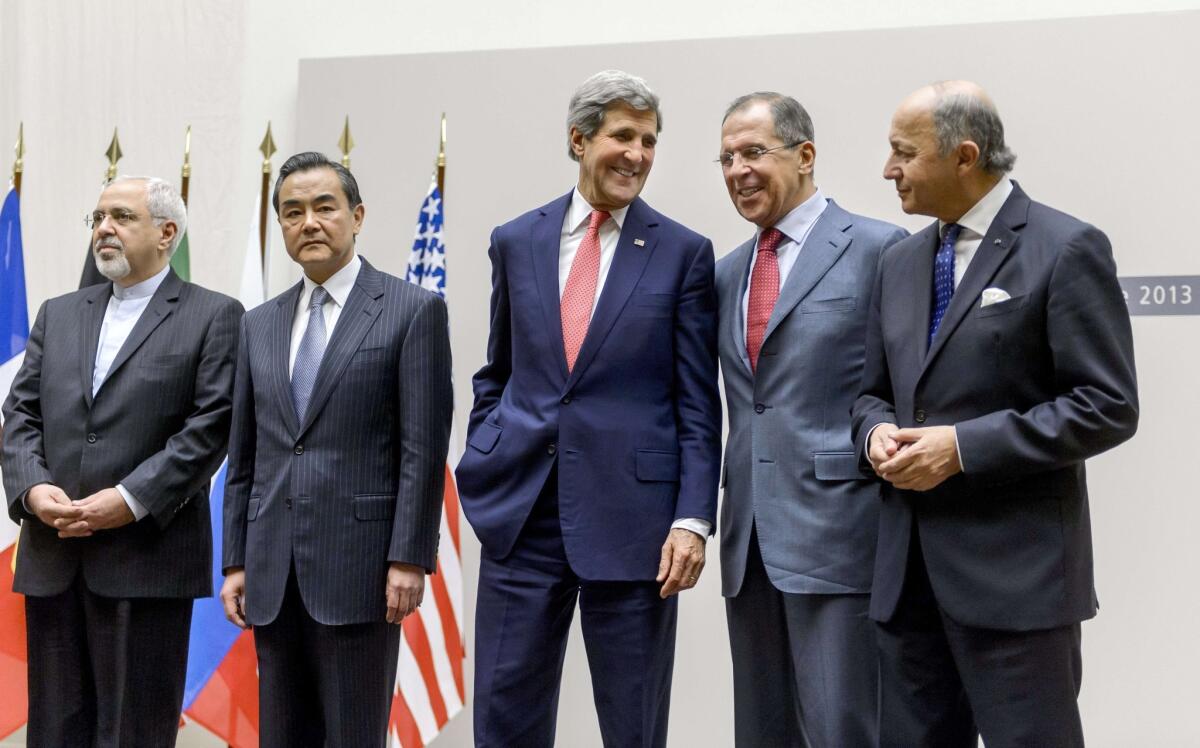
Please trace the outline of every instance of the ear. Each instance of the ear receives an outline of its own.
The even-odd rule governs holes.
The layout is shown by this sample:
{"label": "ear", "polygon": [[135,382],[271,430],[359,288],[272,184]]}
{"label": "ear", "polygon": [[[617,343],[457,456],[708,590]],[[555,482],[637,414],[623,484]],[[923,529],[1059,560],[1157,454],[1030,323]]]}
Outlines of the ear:
{"label": "ear", "polygon": [[361,203],[354,209],[353,214],[354,227],[353,232],[355,236],[361,231],[363,220],[365,216],[365,205]]}
{"label": "ear", "polygon": [[172,242],[178,231],[178,226],[172,221],[167,221],[162,224],[161,229],[162,234],[158,245],[158,249],[164,252],[169,251]]}
{"label": "ear", "polygon": [[586,137],[577,127],[572,125],[569,134],[569,139],[572,151],[577,158],[581,159],[585,151],[585,145]]}
{"label": "ear", "polygon": [[961,142],[956,150],[957,168],[960,174],[965,174],[975,168],[979,164],[980,148],[974,141],[967,140]]}
{"label": "ear", "polygon": [[815,144],[810,141],[807,141],[797,146],[800,162],[798,171],[802,174],[812,174],[815,167],[815,159],[816,153]]}

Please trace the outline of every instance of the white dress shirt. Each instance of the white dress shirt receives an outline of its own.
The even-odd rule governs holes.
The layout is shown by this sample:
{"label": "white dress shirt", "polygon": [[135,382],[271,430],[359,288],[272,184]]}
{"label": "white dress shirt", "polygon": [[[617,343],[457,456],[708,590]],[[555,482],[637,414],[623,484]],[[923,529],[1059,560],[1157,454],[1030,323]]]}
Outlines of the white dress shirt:
{"label": "white dress shirt", "polygon": [[[107,305],[99,336],[94,364],[92,386],[94,398],[109,375],[114,360],[170,269],[168,265],[150,278],[126,288],[114,282],[112,294]],[[120,493],[137,521],[148,515],[148,510],[119,483],[115,489]]]}
{"label": "white dress shirt", "polygon": [[[812,196],[797,206],[776,223],[774,227],[783,232],[784,238],[776,250],[779,272],[779,289],[782,290],[808,236],[817,221],[827,207],[828,201],[818,189]],[[748,322],[748,310],[750,286],[754,268],[758,260],[757,245],[764,229],[758,228],[755,240],[755,250],[747,278],[746,290],[742,299],[743,322]],[[741,328],[743,349],[745,346],[746,324]]]}
{"label": "white dress shirt", "polygon": [[332,336],[334,328],[353,288],[362,265],[361,259],[355,253],[349,262],[323,283],[318,285],[306,275],[302,278],[304,286],[297,305],[290,337],[289,366],[289,380],[293,371],[296,357],[309,320],[309,305],[314,289],[319,285],[325,289],[329,296],[322,308],[327,342]]}
{"label": "white dress shirt", "polygon": [[[571,201],[565,216],[560,238],[559,269],[559,286],[560,302],[577,251],[587,232],[593,208],[576,188],[572,194]],[[599,226],[598,236],[600,244],[600,264],[593,307],[593,313],[603,288],[613,259],[623,223],[628,211],[628,206],[610,211],[610,217]],[[681,518],[672,523],[672,529],[680,528],[690,530],[706,540],[711,530],[712,524],[700,518]]]}
{"label": "white dress shirt", "polygon": [[[960,284],[985,235],[1011,193],[1014,186],[1008,177],[1003,177],[995,186],[956,222],[961,228],[954,247],[955,258],[954,283],[956,289]],[[961,451],[958,447],[957,433],[955,429],[955,438],[960,470],[966,472],[965,461]],[[870,437],[876,426],[871,428],[864,446],[868,460],[874,467],[874,462],[870,460]],[[939,236],[943,235],[946,223],[938,219]]]}

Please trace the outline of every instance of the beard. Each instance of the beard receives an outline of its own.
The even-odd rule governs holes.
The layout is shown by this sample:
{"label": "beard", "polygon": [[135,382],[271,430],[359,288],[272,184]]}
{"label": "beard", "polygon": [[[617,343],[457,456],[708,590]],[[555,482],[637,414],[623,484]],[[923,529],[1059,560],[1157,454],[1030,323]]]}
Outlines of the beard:
{"label": "beard", "polygon": [[[124,253],[124,248],[122,242],[114,237],[98,240],[93,246],[93,256],[98,271],[105,277],[113,281],[117,281],[129,275],[131,271],[130,265]],[[119,253],[114,257],[107,259],[102,258],[99,250],[105,247],[116,249]]]}

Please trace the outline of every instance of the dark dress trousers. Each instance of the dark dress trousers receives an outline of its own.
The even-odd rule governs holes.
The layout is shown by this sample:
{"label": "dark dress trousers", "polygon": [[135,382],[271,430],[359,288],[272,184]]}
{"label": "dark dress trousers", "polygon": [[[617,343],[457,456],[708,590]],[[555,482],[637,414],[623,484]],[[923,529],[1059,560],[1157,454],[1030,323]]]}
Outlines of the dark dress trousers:
{"label": "dark dress trousers", "polygon": [[[113,286],[107,282],[47,301],[38,312],[23,362],[4,407],[3,479],[12,520],[22,522],[14,589],[26,596],[30,686],[29,745],[34,746],[173,745],[182,701],[192,598],[211,595],[211,534],[208,504],[209,480],[225,455],[241,305],[233,299],[183,281],[169,270],[113,361],[107,378],[93,397],[92,378],[100,330]],[[84,538],[64,539],[23,508],[26,491],[40,483],[53,483],[74,500],[121,483],[149,512],[142,520]]]}
{"label": "dark dress trousers", "polygon": [[303,422],[297,419],[288,372],[291,331],[303,282],[246,314],[239,352],[224,512],[223,567],[245,567],[245,616],[255,629],[260,669],[261,731],[263,746],[321,745],[346,746],[384,745],[397,662],[400,628],[386,623],[385,583],[389,562],[402,562],[434,570],[452,407],[448,319],[442,298],[372,267],[366,259],[328,340]]}
{"label": "dark dress trousers", "polygon": [[572,192],[495,229],[489,251],[493,270],[488,361],[473,379],[475,399],[465,452],[456,471],[465,514],[483,544],[476,624],[475,737],[477,746],[551,746],[567,630],[578,601],[600,724],[606,745],[662,745],[665,741],[674,648],[676,599],[660,600],[656,581],[661,548],[675,519],[696,518],[714,521],[719,465],[721,411],[717,387],[716,313],[712,243],[635,199],[625,215],[610,268],[573,370],[567,371],[561,324],[559,281],[561,233]]}
{"label": "dark dress trousers", "polygon": [[894,225],[849,213],[830,200],[801,246],[769,319],[756,371],[751,370],[745,343],[746,322],[742,307],[757,243],[753,237],[717,263],[716,276],[720,307],[719,345],[730,428],[725,454],[721,533],[722,591],[726,598],[734,678],[735,737],[738,746],[810,744],[815,747],[873,744],[878,717],[878,664],[874,627],[867,616],[880,504],[880,486],[861,471],[850,434],[849,408],[858,394],[863,365],[866,322],[880,252],[908,234]]}
{"label": "dark dress trousers", "polygon": [[[927,343],[937,223],[888,249],[881,260],[869,321],[863,389],[852,410],[857,452],[866,469],[865,444],[871,427],[885,421],[908,427],[955,424],[964,471],[926,493],[884,486],[870,615],[880,623],[883,683],[882,745],[974,745],[977,728],[990,748],[1012,745],[1075,745],[1083,742],[1075,695],[1080,683],[1079,623],[1097,612],[1084,460],[1131,438],[1137,426],[1138,410],[1131,328],[1107,237],[1092,226],[1032,200],[1015,184],[990,227],[956,290],[931,346]],[[1010,298],[984,306],[981,296],[986,288],[1004,289]]]}

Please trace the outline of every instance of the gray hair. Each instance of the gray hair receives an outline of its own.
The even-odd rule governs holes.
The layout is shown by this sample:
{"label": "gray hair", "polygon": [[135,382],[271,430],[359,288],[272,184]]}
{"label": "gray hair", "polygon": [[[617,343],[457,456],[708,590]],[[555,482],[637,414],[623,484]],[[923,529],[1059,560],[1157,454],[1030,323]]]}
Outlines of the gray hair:
{"label": "gray hair", "polygon": [[[577,88],[570,101],[567,120],[567,131],[574,127],[587,138],[593,137],[600,129],[607,109],[614,104],[623,103],[639,111],[653,111],[656,118],[656,132],[662,132],[662,116],[659,106],[659,98],[641,78],[619,70],[610,69],[599,72],[590,77]],[[574,160],[578,160],[568,139],[568,155]]]}
{"label": "gray hair", "polygon": [[992,103],[983,97],[962,92],[945,92],[935,83],[934,89],[938,96],[932,115],[935,133],[938,143],[939,155],[946,156],[961,143],[968,140],[974,142],[979,148],[979,161],[984,171],[998,175],[1005,174],[1013,169],[1016,159],[1015,153],[1005,145],[1003,125],[998,112]]}
{"label": "gray hair", "polygon": [[768,103],[774,122],[775,135],[786,144],[797,144],[815,140],[815,131],[811,117],[804,108],[796,99],[776,92],[762,91],[740,96],[729,105],[722,120],[722,124],[733,114],[757,102]]}
{"label": "gray hair", "polygon": [[160,226],[169,221],[176,225],[176,231],[168,251],[168,257],[173,256],[187,230],[187,216],[186,207],[180,195],[170,183],[160,178],[122,175],[111,181],[109,185],[124,181],[136,181],[145,183],[147,208],[155,225]]}

